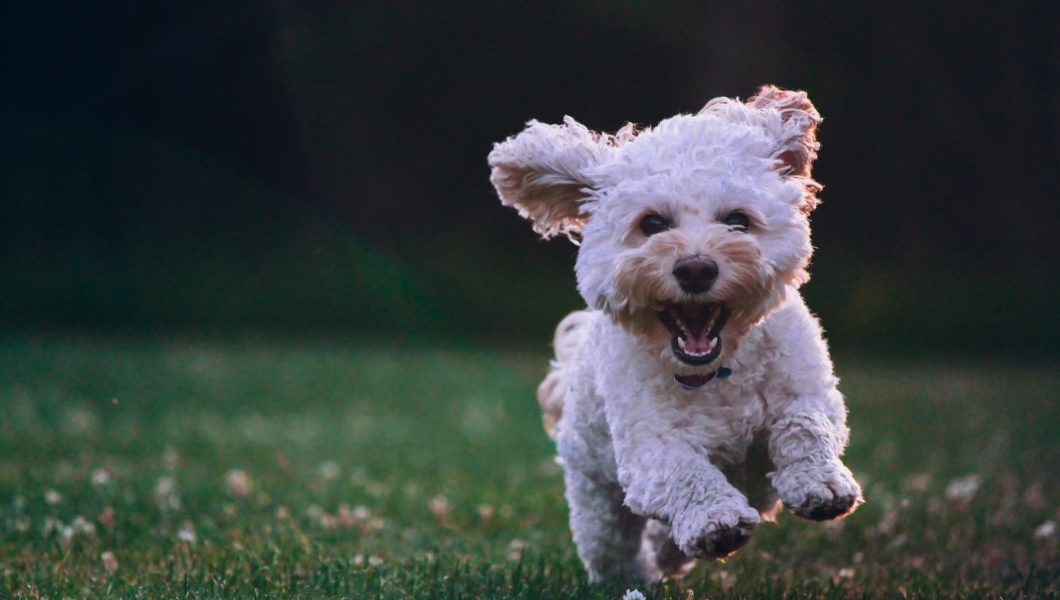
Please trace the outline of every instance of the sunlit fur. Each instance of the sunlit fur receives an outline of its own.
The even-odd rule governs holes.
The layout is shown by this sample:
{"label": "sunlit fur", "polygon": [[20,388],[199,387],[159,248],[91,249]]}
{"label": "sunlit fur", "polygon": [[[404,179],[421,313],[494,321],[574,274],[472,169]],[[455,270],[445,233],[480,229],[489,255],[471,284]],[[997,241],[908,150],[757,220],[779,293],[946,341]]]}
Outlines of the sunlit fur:
{"label": "sunlit fur", "polygon": [[[805,282],[812,250],[808,214],[817,206],[820,187],[811,177],[819,115],[804,93],[767,86],[746,102],[725,98],[711,100],[699,113],[672,117],[651,128],[626,127],[614,135],[594,133],[567,116],[561,126],[531,121],[523,132],[495,146],[490,158],[493,182],[503,203],[517,209],[545,237],[564,233],[582,239],[575,267],[579,291],[590,308],[567,317],[556,331],[556,361],[537,393],[564,465],[572,530],[579,553],[592,579],[637,575],[648,580],[683,573],[689,558],[721,557],[736,549],[762,519],[770,519],[779,499],[806,518],[833,518],[851,511],[860,500],[860,488],[839,458],[847,442],[846,415],[820,329],[796,290]],[[674,357],[670,333],[656,315],[668,305],[691,301],[722,304],[732,312],[721,333],[722,354],[708,365],[691,366]],[[693,295],[683,292],[673,272],[676,260],[696,255],[716,262],[718,277],[706,291]],[[694,390],[684,389],[673,376],[706,375],[724,366],[733,370],[732,378],[717,378]],[[640,221],[648,214],[657,214],[673,226],[652,236],[641,232]],[[736,210],[751,222],[745,232],[722,222]]]}

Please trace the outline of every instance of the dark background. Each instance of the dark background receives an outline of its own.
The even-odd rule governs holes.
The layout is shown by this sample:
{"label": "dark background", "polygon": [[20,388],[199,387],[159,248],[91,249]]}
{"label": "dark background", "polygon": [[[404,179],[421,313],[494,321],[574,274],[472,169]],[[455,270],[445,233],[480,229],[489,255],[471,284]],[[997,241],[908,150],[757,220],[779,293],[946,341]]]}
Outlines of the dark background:
{"label": "dark background", "polygon": [[4,18],[0,177],[0,327],[12,331],[237,332],[386,336],[401,340],[446,339],[546,342],[562,313],[580,306],[571,270],[575,248],[565,241],[539,242],[513,211],[501,208],[489,184],[486,157],[492,143],[520,130],[529,117],[555,122],[568,113],[592,128],[614,130],[627,121],[650,124],[678,112],[694,112],[713,96],[748,96],[763,82],[807,90],[825,119],[815,176],[826,186],[814,224],[818,252],[805,293],[839,348],[886,352],[1055,353],[1058,336],[1057,165],[1060,158],[1060,21],[1057,2],[767,2],[751,3],[612,1],[551,3],[218,1],[211,2],[13,3]]}

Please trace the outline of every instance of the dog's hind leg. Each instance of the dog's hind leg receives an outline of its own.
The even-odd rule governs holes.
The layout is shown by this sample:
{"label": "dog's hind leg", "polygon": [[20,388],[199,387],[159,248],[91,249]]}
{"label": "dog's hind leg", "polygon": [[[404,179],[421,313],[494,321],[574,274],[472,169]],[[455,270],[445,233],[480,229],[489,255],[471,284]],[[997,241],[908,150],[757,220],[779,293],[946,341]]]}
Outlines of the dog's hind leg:
{"label": "dog's hind leg", "polygon": [[589,575],[590,581],[597,582],[613,578],[627,580],[631,577],[643,575],[638,568],[637,560],[645,519],[632,513],[623,503],[623,491],[615,484],[591,477],[577,470],[568,468],[565,472],[566,494],[570,509],[570,524],[578,554]]}
{"label": "dog's hind leg", "polygon": [[549,436],[555,439],[556,435],[555,426],[563,415],[566,394],[570,384],[568,371],[593,315],[591,311],[583,310],[570,313],[560,322],[555,331],[553,343],[556,358],[551,362],[549,373],[537,388],[537,398],[543,412],[543,424]]}
{"label": "dog's hind leg", "polygon": [[644,529],[642,543],[639,558],[639,573],[642,579],[648,582],[654,582],[664,577],[684,577],[694,564],[695,560],[682,552],[673,540],[670,527],[666,523],[653,519],[649,519]]}

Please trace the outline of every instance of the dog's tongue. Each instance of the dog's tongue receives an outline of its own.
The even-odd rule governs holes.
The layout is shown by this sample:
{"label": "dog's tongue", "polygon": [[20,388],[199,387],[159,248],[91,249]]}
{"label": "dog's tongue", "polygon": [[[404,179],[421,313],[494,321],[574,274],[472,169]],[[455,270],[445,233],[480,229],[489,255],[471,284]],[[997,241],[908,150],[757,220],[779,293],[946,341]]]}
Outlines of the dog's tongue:
{"label": "dog's tongue", "polygon": [[685,351],[693,353],[704,353],[709,351],[711,347],[709,336],[709,330],[710,318],[713,312],[713,306],[702,304],[686,304],[681,307],[681,318],[686,328],[688,335],[685,341]]}
{"label": "dog's tongue", "polygon": [[705,329],[711,313],[713,306],[711,305],[695,303],[680,304],[680,315],[683,322],[690,331],[701,332]]}

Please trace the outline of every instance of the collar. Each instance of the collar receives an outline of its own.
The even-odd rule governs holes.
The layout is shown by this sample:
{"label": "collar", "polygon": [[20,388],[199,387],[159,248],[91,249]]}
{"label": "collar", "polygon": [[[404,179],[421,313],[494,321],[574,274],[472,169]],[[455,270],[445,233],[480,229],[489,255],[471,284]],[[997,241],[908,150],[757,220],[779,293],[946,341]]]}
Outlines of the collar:
{"label": "collar", "polygon": [[727,378],[733,374],[730,368],[722,366],[714,371],[704,375],[674,376],[675,381],[685,390],[693,390],[701,387],[715,378]]}

